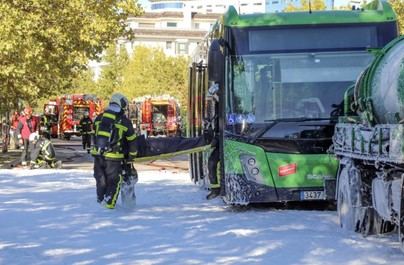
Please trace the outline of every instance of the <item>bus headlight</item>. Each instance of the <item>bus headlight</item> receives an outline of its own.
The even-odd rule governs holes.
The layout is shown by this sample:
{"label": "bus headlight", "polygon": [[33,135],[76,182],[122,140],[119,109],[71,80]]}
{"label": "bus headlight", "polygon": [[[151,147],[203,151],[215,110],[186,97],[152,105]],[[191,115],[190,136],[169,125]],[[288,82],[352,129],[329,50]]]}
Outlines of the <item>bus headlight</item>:
{"label": "bus headlight", "polygon": [[248,161],[248,165],[253,166],[257,163],[256,162],[255,158],[249,158]]}
{"label": "bus headlight", "polygon": [[252,168],[251,173],[253,175],[258,175],[259,173],[259,169],[255,167],[256,168]]}
{"label": "bus headlight", "polygon": [[259,168],[260,168],[259,162],[257,160],[255,156],[248,154],[244,154],[240,155],[240,161],[245,175],[248,180],[259,184],[265,184],[264,179]]}

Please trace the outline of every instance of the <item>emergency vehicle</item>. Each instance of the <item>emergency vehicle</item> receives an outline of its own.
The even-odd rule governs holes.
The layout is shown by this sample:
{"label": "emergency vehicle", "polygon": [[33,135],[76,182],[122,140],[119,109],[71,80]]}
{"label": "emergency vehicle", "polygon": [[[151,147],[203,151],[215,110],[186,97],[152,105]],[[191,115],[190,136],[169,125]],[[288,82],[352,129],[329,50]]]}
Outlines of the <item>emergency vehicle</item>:
{"label": "emergency vehicle", "polygon": [[175,98],[167,95],[161,96],[146,96],[137,98],[132,101],[129,107],[129,116],[135,128],[140,134],[144,134],[148,136],[173,136],[181,134],[181,121],[179,104]]}
{"label": "emergency vehicle", "polygon": [[88,112],[91,119],[94,119],[102,110],[103,105],[101,100],[94,95],[88,94],[69,94],[58,97],[54,100],[50,100],[44,107],[44,115],[46,115],[51,123],[51,136],[69,140],[73,135],[80,136],[79,122],[85,112]]}

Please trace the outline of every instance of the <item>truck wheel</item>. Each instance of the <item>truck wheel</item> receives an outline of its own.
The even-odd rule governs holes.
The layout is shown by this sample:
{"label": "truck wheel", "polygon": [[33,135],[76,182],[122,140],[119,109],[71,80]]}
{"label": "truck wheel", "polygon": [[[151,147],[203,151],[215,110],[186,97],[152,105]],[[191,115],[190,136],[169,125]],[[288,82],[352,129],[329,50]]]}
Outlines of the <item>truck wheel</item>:
{"label": "truck wheel", "polygon": [[340,172],[338,182],[337,209],[339,221],[341,227],[347,230],[355,231],[357,226],[356,219],[356,210],[353,203],[352,198],[352,190],[350,186],[349,177],[349,168],[345,165]]}
{"label": "truck wheel", "polygon": [[369,207],[364,210],[363,219],[361,220],[361,224],[359,228],[359,232],[364,236],[367,237],[365,236],[371,235],[375,233],[374,222],[375,219],[377,214],[374,209]]}
{"label": "truck wheel", "polygon": [[401,199],[400,204],[399,223],[399,240],[401,248],[401,251],[404,252],[404,175],[402,175],[401,178]]}

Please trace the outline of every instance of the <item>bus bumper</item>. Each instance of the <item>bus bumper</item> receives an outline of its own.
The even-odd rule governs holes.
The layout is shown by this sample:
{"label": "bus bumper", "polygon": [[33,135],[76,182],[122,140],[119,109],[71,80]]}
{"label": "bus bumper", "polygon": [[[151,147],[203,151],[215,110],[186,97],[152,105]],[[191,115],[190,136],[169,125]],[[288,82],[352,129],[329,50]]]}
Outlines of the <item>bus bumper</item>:
{"label": "bus bumper", "polygon": [[311,199],[304,198],[303,194],[313,192],[316,194],[322,194],[322,196],[312,200],[325,201],[323,200],[331,201],[335,201],[335,189],[336,179],[324,179],[324,187],[312,187],[290,188],[277,188],[255,183],[250,181],[242,174],[227,174],[224,181],[225,187],[224,200],[227,204],[240,205],[246,205],[250,203],[280,202],[297,201],[305,201]]}

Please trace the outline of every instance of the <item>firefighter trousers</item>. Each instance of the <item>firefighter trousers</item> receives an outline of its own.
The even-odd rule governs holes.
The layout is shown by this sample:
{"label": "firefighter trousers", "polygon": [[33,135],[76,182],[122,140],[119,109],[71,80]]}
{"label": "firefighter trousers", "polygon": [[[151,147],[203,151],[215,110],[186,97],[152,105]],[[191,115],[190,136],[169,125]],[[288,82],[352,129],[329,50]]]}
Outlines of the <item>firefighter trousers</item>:
{"label": "firefighter trousers", "polygon": [[23,139],[23,145],[24,149],[22,151],[21,156],[21,160],[23,163],[27,163],[29,161],[30,157],[30,147],[31,149],[30,143],[28,139]]}
{"label": "firefighter trousers", "polygon": [[211,188],[220,188],[220,184],[218,170],[218,166],[220,159],[220,154],[219,147],[215,147],[211,154],[210,155],[208,161],[208,173],[209,179],[211,186]]}
{"label": "firefighter trousers", "polygon": [[106,207],[113,209],[116,204],[120,190],[120,185],[122,181],[122,161],[116,160],[110,160],[106,159],[102,156],[94,156],[94,175],[96,182],[97,202],[104,202]]}
{"label": "firefighter trousers", "polygon": [[83,148],[84,150],[88,149],[88,151],[91,147],[91,134],[89,134],[85,133],[87,134],[82,134],[82,142]]}

